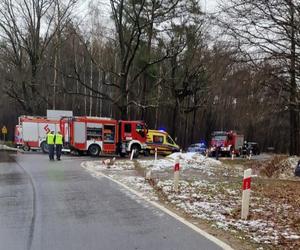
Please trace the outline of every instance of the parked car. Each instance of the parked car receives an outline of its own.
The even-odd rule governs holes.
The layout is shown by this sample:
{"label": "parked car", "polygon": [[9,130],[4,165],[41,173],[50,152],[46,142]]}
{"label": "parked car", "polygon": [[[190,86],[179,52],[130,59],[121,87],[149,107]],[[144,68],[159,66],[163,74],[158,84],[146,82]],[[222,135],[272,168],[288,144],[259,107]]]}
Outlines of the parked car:
{"label": "parked car", "polygon": [[252,149],[252,154],[255,155],[259,155],[260,153],[260,148],[258,143],[254,142],[248,142],[248,146],[250,146],[251,151]]}
{"label": "parked car", "polygon": [[245,155],[247,154],[247,149],[250,150],[251,150],[253,156],[254,155],[259,155],[260,153],[260,148],[258,143],[254,142],[245,142],[245,146],[244,144],[242,151],[242,154]]}
{"label": "parked car", "polygon": [[202,154],[205,154],[207,149],[207,147],[205,143],[195,143],[197,144],[193,144],[188,147],[187,152],[198,152]]}

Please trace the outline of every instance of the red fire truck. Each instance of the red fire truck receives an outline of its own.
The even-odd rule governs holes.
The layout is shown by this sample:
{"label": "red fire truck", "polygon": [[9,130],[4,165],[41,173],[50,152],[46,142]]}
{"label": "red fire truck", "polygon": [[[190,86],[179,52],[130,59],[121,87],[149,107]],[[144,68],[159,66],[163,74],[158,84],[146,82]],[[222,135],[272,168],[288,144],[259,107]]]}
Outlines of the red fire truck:
{"label": "red fire truck", "polygon": [[80,154],[87,153],[92,156],[97,156],[101,153],[108,154],[119,154],[122,156],[134,150],[135,152],[134,156],[138,157],[140,151],[146,150],[146,137],[147,133],[146,124],[141,121],[118,121],[110,118],[96,117],[88,117],[84,116],[82,117],[63,117],[60,121],[60,128],[63,134],[65,143],[64,147],[76,151]]}
{"label": "red fire truck", "polygon": [[244,140],[244,136],[236,133],[237,132],[231,131],[227,131],[229,132],[223,131],[215,131],[217,132],[213,132],[209,150],[211,155],[215,155],[217,148],[219,151],[219,155],[229,156],[233,153],[238,156],[242,153],[241,152],[243,146]]}
{"label": "red fire truck", "polygon": [[25,151],[41,149],[44,153],[48,153],[48,147],[46,141],[46,136],[49,131],[57,132],[59,129],[59,120],[55,119],[49,119],[44,117],[32,116],[19,116],[19,124],[15,128],[15,144],[19,147],[24,149]]}

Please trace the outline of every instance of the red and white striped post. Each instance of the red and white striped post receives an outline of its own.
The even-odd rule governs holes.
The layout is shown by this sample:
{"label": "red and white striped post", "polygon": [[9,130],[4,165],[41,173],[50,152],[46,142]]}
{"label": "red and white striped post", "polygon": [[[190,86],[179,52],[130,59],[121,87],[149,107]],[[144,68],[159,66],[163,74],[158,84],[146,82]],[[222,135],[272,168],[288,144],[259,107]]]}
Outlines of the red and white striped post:
{"label": "red and white striped post", "polygon": [[132,161],[135,153],[135,149],[133,149],[131,153],[130,161],[131,159]]}
{"label": "red and white striped post", "polygon": [[151,169],[150,169],[146,171],[146,175],[145,178],[146,180],[150,180],[151,179],[151,175],[152,173]]}
{"label": "red and white striped post", "polygon": [[155,163],[157,160],[157,148],[155,148]]}
{"label": "red and white striped post", "polygon": [[179,158],[176,158],[174,168],[174,191],[177,193],[179,190],[179,173],[180,169]]}
{"label": "red and white striped post", "polygon": [[250,195],[251,187],[251,183],[252,169],[248,169],[244,171],[244,175],[242,189],[243,189],[242,196],[242,202],[241,219],[247,220],[246,219],[248,218],[249,210]]}

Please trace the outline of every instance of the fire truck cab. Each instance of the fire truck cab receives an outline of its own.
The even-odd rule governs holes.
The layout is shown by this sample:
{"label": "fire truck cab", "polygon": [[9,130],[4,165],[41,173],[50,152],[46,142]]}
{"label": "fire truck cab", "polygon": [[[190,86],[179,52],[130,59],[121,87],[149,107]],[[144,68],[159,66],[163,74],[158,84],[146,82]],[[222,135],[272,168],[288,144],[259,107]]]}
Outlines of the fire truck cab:
{"label": "fire truck cab", "polygon": [[144,122],[140,121],[119,121],[110,118],[96,117],[90,117],[85,116],[81,117],[65,117],[60,120],[60,128],[64,137],[64,147],[68,148],[81,154],[85,152],[92,156],[97,156],[101,154],[116,154],[125,155],[135,149],[135,158],[140,154],[138,153],[146,148],[146,126]]}
{"label": "fire truck cab", "polygon": [[215,131],[217,132],[213,132],[209,150],[210,154],[211,155],[215,155],[217,150],[219,155],[229,156],[233,153],[238,156],[241,154],[241,150],[243,146],[244,142],[244,136],[236,133],[237,132],[231,131]]}

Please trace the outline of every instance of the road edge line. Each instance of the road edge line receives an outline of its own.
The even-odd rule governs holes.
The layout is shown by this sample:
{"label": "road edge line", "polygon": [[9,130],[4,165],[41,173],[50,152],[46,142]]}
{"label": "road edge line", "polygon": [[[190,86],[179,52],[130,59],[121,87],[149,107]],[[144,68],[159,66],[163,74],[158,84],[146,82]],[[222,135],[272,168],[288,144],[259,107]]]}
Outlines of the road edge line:
{"label": "road edge line", "polygon": [[[150,200],[141,193],[133,189],[121,182],[117,180],[116,180],[100,171],[99,170],[96,177],[100,175],[101,176],[119,185],[128,190],[140,198],[141,198],[147,202],[148,202],[157,208],[158,208],[164,212],[182,223],[192,229],[196,232],[203,236],[225,250],[232,250],[234,249],[227,244],[214,236],[201,229],[185,219],[165,207],[154,201]],[[85,169],[90,172],[91,172],[86,166],[82,166],[86,164],[82,163],[81,162],[81,166]]]}

